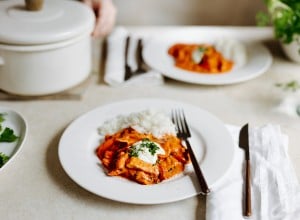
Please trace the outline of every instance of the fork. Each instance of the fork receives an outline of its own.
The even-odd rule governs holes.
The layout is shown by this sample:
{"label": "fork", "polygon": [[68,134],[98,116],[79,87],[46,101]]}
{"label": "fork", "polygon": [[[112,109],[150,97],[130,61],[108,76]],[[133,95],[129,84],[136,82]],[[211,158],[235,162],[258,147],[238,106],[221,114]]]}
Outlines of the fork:
{"label": "fork", "polygon": [[199,182],[201,189],[201,193],[205,195],[207,195],[210,191],[210,189],[209,189],[206,181],[200,167],[193,150],[188,139],[189,138],[191,137],[190,129],[189,129],[184,112],[182,109],[176,109],[172,111],[171,115],[172,121],[175,125],[177,130],[177,137],[186,143],[186,146],[190,156],[193,167]]}

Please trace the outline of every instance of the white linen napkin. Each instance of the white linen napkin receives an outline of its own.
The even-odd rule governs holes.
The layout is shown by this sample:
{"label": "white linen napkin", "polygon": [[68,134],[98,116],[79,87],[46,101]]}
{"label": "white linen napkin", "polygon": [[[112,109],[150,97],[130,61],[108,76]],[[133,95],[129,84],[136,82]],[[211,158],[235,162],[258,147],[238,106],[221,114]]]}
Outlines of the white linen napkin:
{"label": "white linen napkin", "polygon": [[[289,158],[287,152],[288,140],[287,136],[281,133],[279,126],[269,124],[261,127],[249,129],[250,156],[251,164],[252,206],[252,216],[244,219],[265,220],[293,220],[300,219],[300,186],[298,182]],[[243,150],[236,146],[236,152],[234,161],[227,175],[212,191],[207,197],[206,204],[206,220],[239,220],[243,219],[243,186],[244,180],[243,176],[244,154]],[[232,126],[227,126],[232,135],[236,144],[238,144],[239,128]]]}
{"label": "white linen napkin", "polygon": [[138,37],[128,32],[125,28],[120,26],[115,28],[114,30],[109,36],[107,40],[107,57],[106,61],[105,70],[104,80],[107,84],[115,87],[120,86],[129,86],[136,85],[134,86],[157,85],[161,85],[164,81],[163,77],[160,73],[150,69],[150,70],[145,73],[135,75],[129,79],[125,81],[124,79],[125,73],[125,53],[126,39],[130,34],[130,42],[128,50],[128,64],[134,72],[137,68],[137,64],[135,56],[135,52],[137,47]]}

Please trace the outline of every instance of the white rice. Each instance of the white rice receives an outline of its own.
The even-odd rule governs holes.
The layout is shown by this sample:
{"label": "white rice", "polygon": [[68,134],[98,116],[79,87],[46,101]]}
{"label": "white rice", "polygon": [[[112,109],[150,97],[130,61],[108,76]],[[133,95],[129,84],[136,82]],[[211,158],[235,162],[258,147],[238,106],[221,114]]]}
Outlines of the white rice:
{"label": "white rice", "polygon": [[156,137],[159,138],[167,134],[176,135],[175,125],[174,125],[169,117],[164,113],[160,111],[151,109],[150,110],[146,110],[139,112],[131,113],[128,115],[119,115],[112,119],[105,121],[98,129],[99,134],[104,136],[105,135],[111,135],[119,131],[124,128],[131,127],[141,133],[152,134]]}

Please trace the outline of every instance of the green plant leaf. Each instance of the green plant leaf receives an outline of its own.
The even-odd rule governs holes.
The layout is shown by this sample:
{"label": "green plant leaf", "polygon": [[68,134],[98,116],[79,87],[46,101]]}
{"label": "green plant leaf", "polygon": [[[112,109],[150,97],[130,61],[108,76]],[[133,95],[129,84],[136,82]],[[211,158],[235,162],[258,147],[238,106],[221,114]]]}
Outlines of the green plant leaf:
{"label": "green plant leaf", "polygon": [[268,18],[274,29],[274,33],[276,38],[287,44],[292,42],[297,34],[300,34],[300,0],[264,0],[268,10],[268,14],[264,14],[259,11],[256,15],[257,25],[264,25],[268,24]]}
{"label": "green plant leaf", "polygon": [[4,120],[5,121],[4,115],[6,115],[4,113],[0,113],[0,122],[1,124]]}

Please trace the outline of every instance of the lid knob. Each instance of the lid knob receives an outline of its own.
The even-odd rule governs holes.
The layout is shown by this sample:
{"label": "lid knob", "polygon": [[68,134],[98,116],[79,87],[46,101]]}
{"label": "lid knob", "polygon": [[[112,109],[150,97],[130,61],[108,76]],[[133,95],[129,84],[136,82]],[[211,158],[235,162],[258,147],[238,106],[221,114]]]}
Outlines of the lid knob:
{"label": "lid knob", "polygon": [[41,10],[43,6],[44,0],[25,0],[26,5],[26,9],[30,11],[37,11]]}

